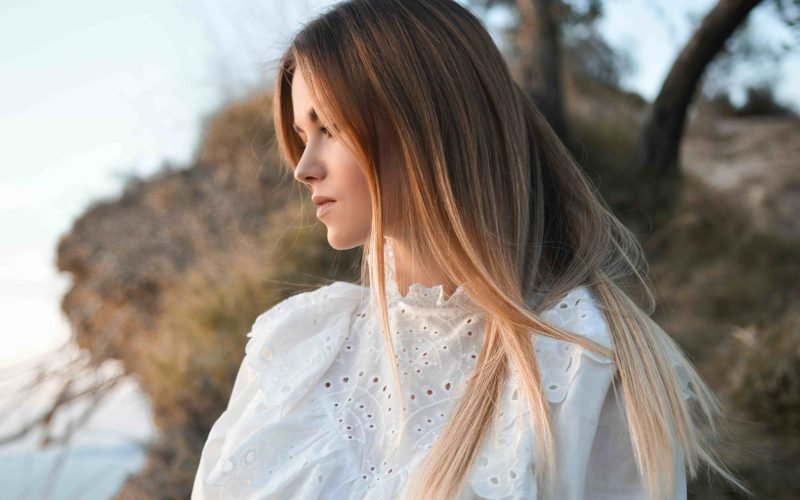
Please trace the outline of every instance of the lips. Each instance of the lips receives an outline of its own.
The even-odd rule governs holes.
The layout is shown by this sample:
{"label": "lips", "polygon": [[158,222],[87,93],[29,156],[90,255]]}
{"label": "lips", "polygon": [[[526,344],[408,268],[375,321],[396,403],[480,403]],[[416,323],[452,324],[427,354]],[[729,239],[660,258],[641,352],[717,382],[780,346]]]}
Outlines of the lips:
{"label": "lips", "polygon": [[336,200],[330,197],[322,195],[314,195],[313,197],[312,195],[312,200],[315,205],[319,206],[325,203],[333,201],[337,201]]}
{"label": "lips", "polygon": [[319,219],[321,217],[329,211],[336,203],[336,201],[332,200],[330,201],[324,202],[316,206],[318,206],[316,213],[316,215]]}

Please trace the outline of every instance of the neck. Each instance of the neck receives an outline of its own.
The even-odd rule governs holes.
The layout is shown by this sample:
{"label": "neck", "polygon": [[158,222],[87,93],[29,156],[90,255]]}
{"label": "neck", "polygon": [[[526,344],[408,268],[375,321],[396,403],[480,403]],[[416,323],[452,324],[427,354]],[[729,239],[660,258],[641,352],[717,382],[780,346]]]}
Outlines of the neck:
{"label": "neck", "polygon": [[399,291],[403,296],[407,295],[409,288],[413,283],[417,283],[429,288],[441,284],[448,298],[455,292],[456,286],[448,281],[444,272],[439,267],[434,265],[432,258],[425,262],[421,259],[412,257],[409,247],[400,240],[392,239],[392,247],[394,252],[395,272],[395,279]]}

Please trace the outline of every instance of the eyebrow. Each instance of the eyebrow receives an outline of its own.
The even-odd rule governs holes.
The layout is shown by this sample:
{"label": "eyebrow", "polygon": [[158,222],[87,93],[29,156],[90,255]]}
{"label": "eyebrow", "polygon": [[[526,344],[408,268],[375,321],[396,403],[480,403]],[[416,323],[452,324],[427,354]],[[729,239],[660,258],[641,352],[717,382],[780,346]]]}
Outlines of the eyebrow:
{"label": "eyebrow", "polygon": [[[318,119],[318,116],[316,112],[313,108],[310,108],[308,112],[307,111],[307,116],[309,117],[312,122],[317,123]],[[303,132],[303,131],[297,124],[293,124],[293,126],[294,130],[298,133]]]}

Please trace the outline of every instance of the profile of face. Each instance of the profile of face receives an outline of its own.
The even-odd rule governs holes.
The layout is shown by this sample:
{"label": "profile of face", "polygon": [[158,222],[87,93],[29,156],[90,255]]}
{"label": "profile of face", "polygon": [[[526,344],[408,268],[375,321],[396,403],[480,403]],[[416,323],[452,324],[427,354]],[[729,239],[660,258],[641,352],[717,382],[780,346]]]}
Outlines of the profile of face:
{"label": "profile of face", "polygon": [[369,236],[371,224],[372,210],[368,182],[356,158],[343,140],[330,130],[317,114],[318,107],[311,102],[303,72],[297,67],[292,78],[292,102],[295,121],[294,128],[304,144],[303,153],[294,170],[294,179],[310,187],[313,197],[325,197],[335,201],[317,207],[317,218],[327,226],[327,241],[334,249],[345,250],[364,244]]}

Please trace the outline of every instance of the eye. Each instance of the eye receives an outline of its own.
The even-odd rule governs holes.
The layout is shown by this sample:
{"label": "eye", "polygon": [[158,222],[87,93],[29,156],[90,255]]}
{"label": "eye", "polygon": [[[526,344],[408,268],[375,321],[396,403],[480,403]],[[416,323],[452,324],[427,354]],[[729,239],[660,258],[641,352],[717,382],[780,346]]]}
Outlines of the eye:
{"label": "eye", "polygon": [[[330,131],[328,127],[320,127],[320,131],[328,137],[332,139],[333,135]],[[305,150],[306,147],[306,143],[302,142],[302,138],[300,148],[301,151]],[[333,128],[336,129],[335,125]]]}

